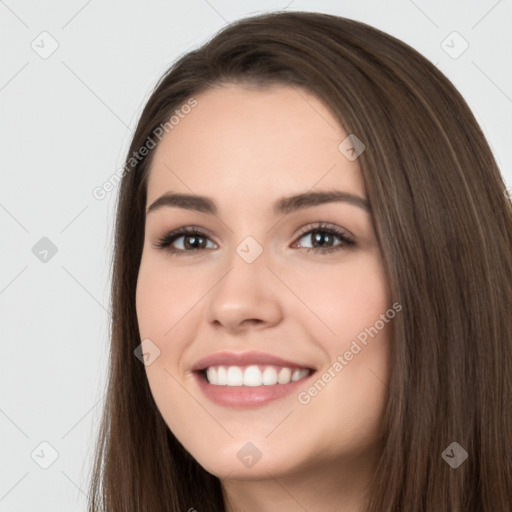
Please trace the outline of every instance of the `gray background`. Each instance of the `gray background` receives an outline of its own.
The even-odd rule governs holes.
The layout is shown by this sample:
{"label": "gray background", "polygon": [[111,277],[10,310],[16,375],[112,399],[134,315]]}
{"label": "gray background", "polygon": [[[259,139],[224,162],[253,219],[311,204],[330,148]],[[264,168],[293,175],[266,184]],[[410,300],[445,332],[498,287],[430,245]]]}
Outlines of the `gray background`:
{"label": "gray background", "polygon": [[91,191],[104,183],[122,165],[136,121],[154,83],[179,55],[199,45],[230,21],[258,12],[281,9],[322,11],[363,21],[404,40],[437,65],[461,91],[483,128],[509,186],[512,182],[512,66],[511,0],[453,1],[402,0],[386,1],[261,1],[193,0],[188,2],[91,0],[14,2],[0,0],[0,141],[1,153],[0,224],[2,231],[2,259],[0,279],[0,311],[3,336],[0,364],[0,511],[86,511],[86,494],[93,442],[103,402],[108,349],[110,264],[117,187],[101,201]]}

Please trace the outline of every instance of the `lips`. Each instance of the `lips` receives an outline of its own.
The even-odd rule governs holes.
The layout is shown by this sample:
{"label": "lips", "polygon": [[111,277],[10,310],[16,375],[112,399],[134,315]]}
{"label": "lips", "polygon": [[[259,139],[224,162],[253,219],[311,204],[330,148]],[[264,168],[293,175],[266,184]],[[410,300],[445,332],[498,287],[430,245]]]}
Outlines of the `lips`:
{"label": "lips", "polygon": [[[231,352],[225,351],[209,355],[196,362],[191,369],[196,387],[210,400],[219,406],[241,409],[260,407],[285,398],[296,393],[312,379],[316,371],[310,364],[286,359],[266,353],[253,351],[249,352]],[[208,372],[213,381],[209,382]],[[260,369],[265,374],[260,374]],[[243,374],[243,380],[240,379]]]}

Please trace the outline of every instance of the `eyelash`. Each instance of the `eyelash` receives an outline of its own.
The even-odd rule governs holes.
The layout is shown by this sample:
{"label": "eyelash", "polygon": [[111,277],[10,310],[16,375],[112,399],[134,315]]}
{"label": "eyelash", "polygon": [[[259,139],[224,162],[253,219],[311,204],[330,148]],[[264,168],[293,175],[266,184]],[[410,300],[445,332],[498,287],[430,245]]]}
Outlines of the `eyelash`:
{"label": "eyelash", "polygon": [[[340,238],[341,243],[335,247],[323,248],[308,247],[304,248],[308,253],[312,251],[322,254],[328,254],[340,250],[346,250],[356,245],[354,240],[334,225],[323,223],[318,223],[320,224],[312,228],[309,227],[298,236],[297,240],[307,235],[318,232],[323,232]],[[202,249],[183,250],[185,249],[175,249],[171,247],[172,243],[182,236],[198,236],[208,238],[204,233],[194,226],[190,226],[177,229],[166,234],[159,238],[153,246],[154,248],[164,250],[174,255],[179,256],[189,253],[197,252]]]}

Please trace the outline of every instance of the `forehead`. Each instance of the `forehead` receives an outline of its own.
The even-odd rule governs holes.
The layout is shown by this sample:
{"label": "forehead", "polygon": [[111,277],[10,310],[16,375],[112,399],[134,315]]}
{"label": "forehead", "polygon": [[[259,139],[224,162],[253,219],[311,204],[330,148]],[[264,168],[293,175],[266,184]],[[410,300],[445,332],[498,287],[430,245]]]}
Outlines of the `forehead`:
{"label": "forehead", "polygon": [[196,96],[197,105],[186,114],[180,116],[179,121],[163,138],[156,149],[149,175],[147,198],[149,203],[165,192],[175,191],[219,197],[219,201],[241,199],[251,202],[272,202],[276,196],[304,192],[313,188],[335,188],[364,196],[364,185],[357,160],[351,161],[337,148],[347,135],[331,111],[315,96],[301,88],[281,85],[259,88],[225,84]]}

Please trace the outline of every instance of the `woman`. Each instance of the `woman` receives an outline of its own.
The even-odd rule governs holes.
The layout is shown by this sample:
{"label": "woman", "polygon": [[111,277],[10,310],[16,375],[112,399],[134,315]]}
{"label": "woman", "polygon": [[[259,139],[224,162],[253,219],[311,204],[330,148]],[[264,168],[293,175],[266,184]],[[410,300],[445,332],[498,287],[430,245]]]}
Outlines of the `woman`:
{"label": "woman", "polygon": [[89,504],[91,511],[257,511],[280,510],[505,512],[512,509],[512,254],[512,209],[501,174],[476,120],[459,93],[438,69],[409,46],[363,23],[324,14],[283,11],[244,19],[230,25],[199,49],[182,56],[157,85],[139,120],[126,162],[118,204],[112,291],[113,323],[108,393],[98,444]]}

